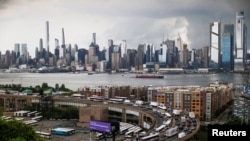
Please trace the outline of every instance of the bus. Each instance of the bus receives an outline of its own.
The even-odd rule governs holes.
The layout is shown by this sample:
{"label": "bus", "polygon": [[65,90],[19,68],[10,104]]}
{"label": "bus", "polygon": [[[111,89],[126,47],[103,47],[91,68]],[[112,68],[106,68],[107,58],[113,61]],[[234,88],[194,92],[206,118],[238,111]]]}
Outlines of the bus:
{"label": "bus", "polygon": [[88,99],[92,101],[95,101],[100,102],[104,101],[104,98],[102,96],[98,96],[94,95],[88,98]]}
{"label": "bus", "polygon": [[142,129],[140,127],[134,126],[136,127],[133,127],[129,129],[128,130],[125,134],[125,136],[131,136],[136,135],[136,133],[140,132]]}
{"label": "bus", "polygon": [[121,99],[126,100],[127,98],[127,97],[115,96],[116,99]]}
{"label": "bus", "polygon": [[171,118],[169,119],[165,122],[162,123],[165,124],[165,125],[168,126],[171,124],[172,119]]}
{"label": "bus", "polygon": [[129,129],[130,128],[134,126],[135,125],[129,124],[121,127],[120,128],[120,135],[122,135],[126,133]]}
{"label": "bus", "polygon": [[158,132],[162,131],[165,127],[166,128],[167,125],[165,124],[160,125],[159,127],[155,128],[155,131]]}
{"label": "bus", "polygon": [[152,133],[147,136],[142,137],[141,140],[142,141],[147,141],[151,139],[158,139],[160,134],[161,133],[155,132],[157,133]]}
{"label": "bus", "polygon": [[51,133],[46,132],[36,131],[36,135],[37,134],[42,137],[45,138],[50,139],[51,137]]}
{"label": "bus", "polygon": [[125,132],[125,135],[130,135],[134,134],[134,130],[137,129],[137,126],[131,126],[133,127],[129,128],[127,132]]}
{"label": "bus", "polygon": [[37,112],[36,114],[35,112],[35,116],[40,116],[41,112]]}
{"label": "bus", "polygon": [[25,121],[23,122],[27,125],[37,125],[38,123],[38,121],[36,120],[27,120],[29,121]]}
{"label": "bus", "polygon": [[35,114],[38,112],[36,111],[34,111],[27,114],[28,117],[32,117],[36,115]]}
{"label": "bus", "polygon": [[15,120],[20,121],[24,120],[24,118],[15,118]]}
{"label": "bus", "polygon": [[71,135],[75,133],[75,129],[71,128],[55,128],[51,130],[51,133],[56,135],[60,135],[67,136]]}
{"label": "bus", "polygon": [[2,115],[2,119],[7,121],[11,119],[13,117],[3,116]]}
{"label": "bus", "polygon": [[109,101],[110,103],[121,104],[124,102],[124,99],[118,98],[110,98]]}
{"label": "bus", "polygon": [[42,116],[37,116],[30,119],[34,120],[38,120],[37,121],[42,119]]}
{"label": "bus", "polygon": [[142,129],[139,127],[134,130],[134,134],[135,134],[139,133]]}
{"label": "bus", "polygon": [[27,116],[27,114],[31,111],[16,111],[18,112],[14,112],[14,116],[19,117],[17,116],[22,117]]}

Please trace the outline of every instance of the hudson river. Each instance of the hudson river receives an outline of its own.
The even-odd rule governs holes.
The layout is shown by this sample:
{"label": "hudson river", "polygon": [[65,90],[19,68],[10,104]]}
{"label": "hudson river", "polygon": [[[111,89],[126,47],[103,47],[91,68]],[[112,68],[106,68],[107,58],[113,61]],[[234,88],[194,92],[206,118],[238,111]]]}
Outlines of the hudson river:
{"label": "hudson river", "polygon": [[226,73],[224,74],[178,74],[164,75],[164,79],[158,79],[134,78],[134,74],[120,74],[122,73],[114,74],[105,74],[107,73],[89,75],[86,73],[28,73],[0,73],[0,84],[20,84],[25,87],[33,86],[42,85],[42,83],[46,83],[50,86],[55,87],[55,84],[60,84],[58,85],[64,84],[66,88],[68,88],[72,90],[76,90],[85,86],[102,85],[119,85],[142,86],[146,86],[150,85],[157,86],[169,86],[192,85],[207,86],[211,83],[213,83],[217,80],[220,82],[230,82],[236,84],[243,84],[242,76],[239,74]]}

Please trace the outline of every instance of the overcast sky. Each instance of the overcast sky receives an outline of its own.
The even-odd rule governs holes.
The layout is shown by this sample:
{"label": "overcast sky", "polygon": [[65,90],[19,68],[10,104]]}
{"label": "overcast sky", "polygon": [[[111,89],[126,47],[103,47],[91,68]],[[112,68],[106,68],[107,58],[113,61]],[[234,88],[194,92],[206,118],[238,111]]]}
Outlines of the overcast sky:
{"label": "overcast sky", "polygon": [[228,23],[235,23],[235,16],[237,11],[241,10],[245,10],[245,21],[249,30],[250,26],[250,4],[249,0],[0,0],[0,50],[4,55],[6,50],[14,50],[14,43],[27,43],[28,51],[33,58],[35,53],[35,48],[39,46],[39,41],[42,37],[45,48],[46,32],[45,22],[49,20],[50,47],[50,51],[54,54],[55,42],[55,38],[59,39],[60,46],[62,42],[62,28],[64,28],[66,44],[77,44],[79,48],[88,48],[92,40],[92,33],[96,33],[97,44],[99,44],[100,48],[107,47],[108,43],[108,39],[113,39],[115,44],[120,44],[122,40],[127,40],[128,48],[136,49],[140,43],[153,43],[158,49],[163,39],[167,39],[176,40],[179,34],[184,42],[188,44],[189,49],[194,48],[199,48],[209,45],[209,23],[216,21],[221,21],[222,25]]}

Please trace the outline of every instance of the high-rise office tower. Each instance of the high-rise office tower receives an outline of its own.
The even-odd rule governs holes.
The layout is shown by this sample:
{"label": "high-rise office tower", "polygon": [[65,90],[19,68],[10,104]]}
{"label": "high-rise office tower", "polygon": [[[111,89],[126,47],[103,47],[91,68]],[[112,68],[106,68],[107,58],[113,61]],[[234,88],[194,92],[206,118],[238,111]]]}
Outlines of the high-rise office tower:
{"label": "high-rise office tower", "polygon": [[224,30],[222,36],[222,41],[221,52],[222,56],[221,59],[222,57],[221,64],[221,68],[225,69],[223,70],[232,71],[233,69],[233,54],[234,38],[234,25],[232,24],[225,24],[224,26]]}
{"label": "high-rise office tower", "polygon": [[22,43],[21,45],[20,52],[20,56],[25,55],[27,55],[28,52],[27,45],[26,43]]}
{"label": "high-rise office tower", "polygon": [[143,64],[145,64],[144,60],[145,52],[145,44],[139,44],[138,47],[137,52],[138,50],[137,55],[137,63],[136,61],[137,65],[136,63],[136,69],[139,70],[143,70]]}
{"label": "high-rise office tower", "polygon": [[167,46],[164,42],[163,45],[162,43],[160,49],[159,53],[160,51],[159,56],[159,62],[162,67],[166,67],[167,61]]}
{"label": "high-rise office tower", "polygon": [[154,58],[155,48],[153,44],[146,44],[146,49],[145,50],[146,54],[145,52],[146,56],[146,62],[154,62]]}
{"label": "high-rise office tower", "polygon": [[64,28],[62,28],[62,45],[66,46],[65,45],[65,41]]}
{"label": "high-rise office tower", "polygon": [[210,24],[210,47],[209,56],[210,58],[209,63],[209,67],[213,69],[219,69],[221,64],[221,54],[220,56],[221,48],[221,23],[219,22],[214,22]]}
{"label": "high-rise office tower", "polygon": [[234,71],[241,71],[245,70],[246,59],[247,49],[247,28],[244,21],[244,11],[240,11],[236,13],[235,33],[235,40],[234,57]]}
{"label": "high-rise office tower", "polygon": [[123,40],[121,44],[121,66],[120,66],[123,70],[123,68],[127,68],[128,67],[127,56],[127,44],[126,40]]}
{"label": "high-rise office tower", "polygon": [[40,38],[39,43],[39,58],[42,58],[46,56],[43,56],[43,40],[44,39]]}
{"label": "high-rise office tower", "polygon": [[59,40],[57,39],[55,39],[55,48],[59,48],[60,47],[59,42]]}
{"label": "high-rise office tower", "polygon": [[127,44],[126,40],[123,40],[121,44],[121,57],[124,58],[122,57],[126,56],[126,55],[127,51],[126,53],[127,49]]}
{"label": "high-rise office tower", "polygon": [[167,39],[165,42],[167,46],[167,67],[171,68],[175,67],[175,64],[176,66],[178,55],[177,57],[178,53],[178,50],[175,45],[175,40],[171,40]]}
{"label": "high-rise office tower", "polygon": [[19,43],[15,43],[14,48],[15,53],[16,53],[15,57],[18,58],[20,55],[20,44]]}
{"label": "high-rise office tower", "polygon": [[[188,65],[189,56],[188,53],[189,55],[188,45],[185,43],[183,43],[182,51],[183,63],[182,61],[183,67],[187,67]],[[191,52],[191,56],[193,52],[193,56],[195,53],[195,52],[193,49]],[[176,64],[178,61],[177,59]]]}
{"label": "high-rise office tower", "polygon": [[46,21],[46,47],[47,45],[46,59],[50,58],[49,57],[49,23],[50,22]]}
{"label": "high-rise office tower", "polygon": [[209,67],[209,58],[210,60],[209,55],[210,47],[206,46],[202,48],[202,55],[201,56],[202,60],[200,61],[202,61],[202,65],[200,66],[205,67],[207,67],[205,68]]}

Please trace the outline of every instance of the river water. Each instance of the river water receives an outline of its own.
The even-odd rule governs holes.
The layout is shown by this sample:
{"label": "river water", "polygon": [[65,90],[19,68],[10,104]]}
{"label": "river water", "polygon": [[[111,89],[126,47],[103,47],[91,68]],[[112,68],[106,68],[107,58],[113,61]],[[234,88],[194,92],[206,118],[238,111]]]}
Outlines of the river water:
{"label": "river water", "polygon": [[0,73],[0,84],[20,84],[25,87],[33,86],[42,85],[42,83],[46,83],[50,86],[55,87],[55,84],[60,84],[58,85],[64,84],[66,88],[68,88],[75,91],[85,86],[102,85],[121,85],[142,86],[146,86],[150,85],[157,86],[170,86],[191,85],[207,86],[211,83],[213,83],[218,80],[220,82],[230,82],[236,84],[242,84],[243,82],[241,74],[226,73],[224,74],[178,74],[164,75],[164,79],[158,79],[134,78],[134,74],[120,74],[122,73],[114,74],[108,74],[106,73],[89,75],[86,73]]}

